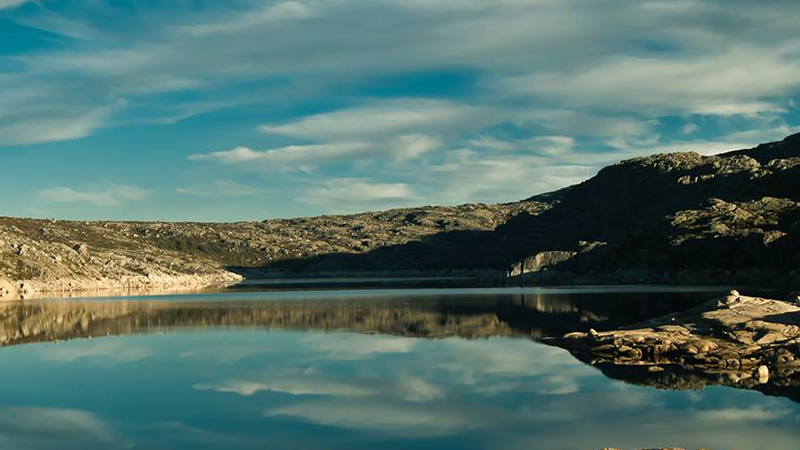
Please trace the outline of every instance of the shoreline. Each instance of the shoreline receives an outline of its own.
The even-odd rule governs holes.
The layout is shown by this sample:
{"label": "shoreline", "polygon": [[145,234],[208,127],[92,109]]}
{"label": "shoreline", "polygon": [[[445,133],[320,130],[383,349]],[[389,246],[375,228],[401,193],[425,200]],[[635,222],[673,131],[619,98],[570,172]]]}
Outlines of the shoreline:
{"label": "shoreline", "polygon": [[625,286],[631,285],[652,286],[775,286],[790,290],[800,282],[796,277],[790,274],[779,275],[768,271],[737,277],[720,270],[717,276],[711,276],[709,272],[703,272],[700,277],[690,271],[664,273],[656,271],[650,276],[624,272],[581,274],[554,270],[537,275],[509,276],[501,270],[478,269],[420,270],[348,271],[313,271],[235,272],[208,264],[200,273],[164,273],[156,270],[144,275],[130,273],[116,277],[88,276],[45,279],[11,280],[0,275],[0,302],[29,299],[88,296],[123,296],[132,293],[149,294],[188,292],[218,287],[249,286],[296,285],[302,287],[311,279],[315,285],[336,284],[349,280],[358,280],[391,283],[395,281],[418,280],[422,282],[438,280],[453,283],[465,283],[479,287]]}
{"label": "shoreline", "polygon": [[244,278],[234,273],[220,270],[218,273],[191,274],[172,275],[168,274],[151,274],[147,276],[126,276],[119,279],[102,278],[98,279],[88,279],[72,278],[52,280],[28,280],[13,282],[0,278],[0,302],[33,299],[64,298],[82,296],[88,297],[105,296],[122,296],[136,294],[149,294],[153,295],[171,293],[188,292],[216,287],[225,287],[241,282]]}

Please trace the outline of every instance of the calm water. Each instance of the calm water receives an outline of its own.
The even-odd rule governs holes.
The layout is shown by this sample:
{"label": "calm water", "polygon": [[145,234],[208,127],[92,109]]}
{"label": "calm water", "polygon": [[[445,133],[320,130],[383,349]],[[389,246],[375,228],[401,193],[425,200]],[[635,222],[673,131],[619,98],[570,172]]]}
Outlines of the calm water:
{"label": "calm water", "polygon": [[626,448],[677,446],[723,450],[796,449],[800,438],[800,405],[786,398],[766,396],[759,392],[713,387],[698,391],[657,390],[611,379],[562,350],[536,342],[542,337],[579,329],[619,326],[713,297],[715,293],[686,287],[679,292],[648,293],[636,288],[601,288],[593,289],[528,289],[349,291],[289,293],[246,293],[63,302],[50,301],[2,306],[6,346],[0,350],[0,449],[440,449],[595,449],[610,445]]}

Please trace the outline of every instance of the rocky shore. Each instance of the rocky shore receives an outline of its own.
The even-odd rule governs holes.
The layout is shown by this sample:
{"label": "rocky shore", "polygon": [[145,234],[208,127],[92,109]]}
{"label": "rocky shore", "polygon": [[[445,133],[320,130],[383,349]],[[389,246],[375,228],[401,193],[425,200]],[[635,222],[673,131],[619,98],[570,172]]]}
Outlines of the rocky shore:
{"label": "rocky shore", "polygon": [[690,310],[671,314],[617,330],[602,332],[591,331],[569,333],[560,338],[544,339],[546,343],[565,348],[581,360],[610,370],[622,366],[629,366],[631,370],[652,373],[652,377],[642,375],[641,379],[656,378],[663,372],[669,374],[677,372],[692,373],[715,378],[719,384],[742,388],[755,388],[769,384],[776,386],[797,386],[797,379],[800,372],[800,307],[795,302],[743,296],[733,290],[727,297],[711,301]]}

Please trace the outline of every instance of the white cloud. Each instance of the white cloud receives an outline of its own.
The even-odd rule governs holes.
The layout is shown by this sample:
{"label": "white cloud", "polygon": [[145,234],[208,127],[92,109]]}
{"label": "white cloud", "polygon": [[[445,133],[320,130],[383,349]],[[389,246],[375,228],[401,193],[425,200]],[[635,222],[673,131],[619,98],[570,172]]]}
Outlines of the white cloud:
{"label": "white cloud", "polygon": [[254,27],[267,26],[278,21],[313,18],[317,15],[309,4],[297,1],[284,1],[280,2],[267,4],[255,10],[250,10],[243,12],[232,13],[227,18],[204,24],[189,25],[184,28],[192,35],[200,36],[241,32]]}
{"label": "white cloud", "polygon": [[188,160],[199,161],[206,161],[230,165],[241,165],[250,169],[263,170],[304,170],[323,163],[343,160],[356,159],[370,155],[371,146],[363,142],[346,142],[342,143],[307,145],[294,145],[268,150],[254,150],[247,147],[237,147],[230,150],[213,152],[208,154],[194,154],[189,156]]}
{"label": "white cloud", "polygon": [[551,109],[542,110],[529,110],[517,112],[512,116],[514,120],[524,125],[540,125],[546,127],[549,132],[563,134],[576,137],[591,137],[595,138],[624,136],[637,136],[652,133],[653,121],[648,119],[638,118],[629,114],[597,114],[587,110]]}
{"label": "white cloud", "polygon": [[88,203],[98,206],[116,206],[121,204],[126,201],[139,201],[144,199],[149,195],[149,191],[136,186],[120,185],[109,185],[103,188],[92,190],[79,191],[68,187],[58,187],[41,189],[37,193],[37,198],[43,201],[50,202],[73,203]]}
{"label": "white cloud", "polygon": [[625,57],[610,58],[595,66],[573,73],[539,73],[518,77],[511,77],[500,81],[500,88],[512,93],[544,96],[575,107],[594,107],[602,105],[611,110],[636,111],[653,116],[680,113],[720,115],[750,114],[780,110],[779,106],[762,98],[787,95],[800,88],[800,62],[790,57],[797,52],[796,44],[782,47],[767,49],[743,46],[723,53],[689,58]]}
{"label": "white cloud", "polygon": [[190,160],[205,161],[265,170],[299,170],[308,171],[322,165],[363,160],[387,159],[397,161],[407,161],[416,159],[443,146],[443,139],[438,135],[424,133],[430,129],[440,133],[462,129],[486,120],[473,108],[448,102],[422,99],[411,100],[401,99],[369,106],[334,111],[305,117],[283,125],[264,125],[259,128],[264,133],[284,135],[299,139],[324,141],[322,143],[293,145],[264,150],[256,150],[243,146],[227,150],[188,156]]}
{"label": "white cloud", "polygon": [[681,127],[681,133],[684,134],[691,134],[696,132],[699,130],[699,126],[697,124],[693,123],[687,123],[687,124]]}
{"label": "white cloud", "polygon": [[[112,109],[107,107],[101,107],[84,111],[66,111],[62,108],[46,109],[47,99],[36,98],[6,103],[12,106],[30,110],[28,117],[21,117],[12,110],[0,111],[0,146],[43,143],[57,141],[75,139],[86,137],[102,126],[111,114]],[[41,104],[42,108],[35,108],[19,105],[28,101]],[[4,98],[0,92],[0,99]]]}
{"label": "white cloud", "polygon": [[309,139],[342,140],[394,136],[409,134],[413,135],[431,131],[440,133],[455,129],[460,130],[465,127],[491,124],[495,119],[488,118],[485,110],[467,105],[447,101],[428,99],[392,99],[378,104],[334,111],[310,116],[282,125],[261,125],[260,130],[265,133],[277,134]]}
{"label": "white cloud", "polygon": [[376,183],[358,179],[347,178],[327,180],[322,187],[311,189],[303,196],[297,199],[301,201],[313,205],[335,205],[346,208],[359,207],[378,204],[382,207],[391,204],[408,204],[417,197],[407,183]]}
{"label": "white cloud", "polygon": [[242,184],[232,180],[216,180],[204,186],[190,187],[180,187],[176,188],[177,193],[202,197],[233,197],[259,195],[268,192],[266,189],[259,188]]}
{"label": "white cloud", "polygon": [[533,152],[542,155],[561,155],[572,151],[576,145],[576,141],[573,137],[565,136],[541,136],[530,138],[511,140],[502,140],[491,137],[483,136],[477,139],[469,140],[465,143],[472,148],[486,148],[501,151],[512,151]]}
{"label": "white cloud", "polygon": [[7,9],[9,9],[17,7],[29,2],[33,0],[0,0],[0,10]]}
{"label": "white cloud", "polygon": [[[489,203],[523,199],[535,194],[549,191],[577,183],[595,174],[599,169],[598,159],[612,160],[617,156],[606,154],[592,155],[573,152],[556,156],[538,154],[534,152],[527,154],[506,154],[490,155],[469,149],[463,149],[452,154],[445,162],[429,165],[426,169],[430,174],[420,181],[438,196],[439,201],[451,204],[471,202],[480,202]],[[511,142],[515,147],[518,142]]]}
{"label": "white cloud", "polygon": [[442,142],[440,138],[421,134],[408,134],[401,135],[384,143],[389,155],[399,160],[406,160],[418,158],[424,154],[429,152],[442,146]]}
{"label": "white cloud", "polygon": [[[139,8],[124,17],[142,26],[128,27],[96,20],[89,14],[45,11],[26,17],[26,25],[73,37],[91,36],[99,45],[85,46],[69,41],[58,49],[19,54],[2,58],[20,70],[2,81],[10,93],[25,85],[44,93],[36,105],[51,111],[53,118],[28,113],[0,122],[14,132],[4,133],[4,142],[40,142],[29,129],[55,129],[46,123],[72,123],[76,112],[111,107],[120,98],[202,88],[201,94],[255,80],[285,79],[289,82],[257,96],[272,101],[276,93],[290,90],[298,96],[310,91],[325,94],[329,88],[400,73],[463,70],[476,75],[480,91],[470,94],[472,107],[445,100],[388,99],[379,104],[321,114],[281,124],[265,124],[264,131],[331,142],[378,135],[448,135],[449,130],[474,129],[508,120],[526,111],[552,111],[555,119],[543,117],[542,122],[559,121],[559,110],[580,108],[589,120],[643,119],[661,113],[749,114],[778,108],[774,98],[798,90],[798,57],[794,45],[798,5],[784,1],[771,8],[753,9],[743,2],[724,3],[619,1],[613,5],[577,5],[572,2],[506,0],[489,4],[475,0],[437,2],[384,0],[366,5],[358,2],[282,1],[265,3],[252,1],[197,10],[179,3],[157,8]],[[54,133],[51,140],[81,137],[108,123],[108,115],[71,132]],[[25,112],[33,108],[31,102],[12,104],[11,109]],[[594,132],[612,134],[617,131],[597,126]],[[575,130],[550,130],[575,137]],[[354,18],[370,16],[369,27]],[[5,6],[21,4],[19,0],[2,0]],[[646,44],[665,49],[660,52],[648,50]]]}

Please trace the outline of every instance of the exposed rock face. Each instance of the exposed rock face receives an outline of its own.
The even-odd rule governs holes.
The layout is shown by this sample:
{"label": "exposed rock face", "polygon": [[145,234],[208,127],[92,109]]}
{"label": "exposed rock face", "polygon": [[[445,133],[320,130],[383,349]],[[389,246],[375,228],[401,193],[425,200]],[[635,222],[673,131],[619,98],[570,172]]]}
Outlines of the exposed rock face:
{"label": "exposed rock face", "polygon": [[[672,314],[618,330],[605,332],[569,333],[562,338],[544,340],[569,350],[579,358],[595,365],[640,367],[641,371],[653,373],[682,371],[703,374],[701,386],[708,384],[720,384],[743,388],[758,388],[769,383],[774,387],[797,386],[800,372],[800,307],[784,301],[742,296],[733,290],[729,296],[680,313]],[[717,382],[708,382],[712,377]]]}
{"label": "exposed rock face", "polygon": [[[577,252],[576,256],[548,268],[547,276],[571,280],[581,277],[591,280],[641,282],[750,281],[798,280],[797,269],[800,263],[800,134],[780,142],[715,156],[705,156],[695,153],[673,153],[633,159],[605,168],[595,177],[568,190],[553,208],[537,216],[520,215],[496,231],[514,245],[508,252],[510,258],[520,261],[531,255],[540,255],[546,252]],[[606,244],[587,251],[582,249],[581,242],[602,242]]]}
{"label": "exposed rock face", "polygon": [[538,253],[534,256],[526,258],[521,262],[513,265],[508,276],[516,276],[533,272],[539,272],[549,267],[564,263],[575,257],[578,253],[577,252],[555,251],[547,251]]}

